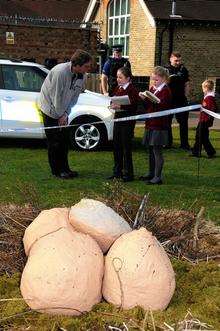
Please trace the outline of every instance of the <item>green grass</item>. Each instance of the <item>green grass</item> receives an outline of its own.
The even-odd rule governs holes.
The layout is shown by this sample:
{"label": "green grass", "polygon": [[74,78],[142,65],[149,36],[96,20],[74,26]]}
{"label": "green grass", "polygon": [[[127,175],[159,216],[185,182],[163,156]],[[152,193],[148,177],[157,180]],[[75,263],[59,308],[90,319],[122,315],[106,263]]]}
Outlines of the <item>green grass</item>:
{"label": "green grass", "polygon": [[[22,204],[29,202],[38,205],[41,209],[62,206],[70,206],[80,200],[82,196],[92,197],[106,193],[106,177],[112,173],[112,154],[111,150],[90,153],[86,152],[70,152],[70,163],[72,168],[80,173],[80,177],[70,181],[64,181],[53,178],[50,174],[47,159],[47,151],[43,143],[24,144],[0,140],[0,172],[1,188],[0,203],[11,203]],[[174,132],[175,136],[174,144],[176,148],[165,151],[164,180],[164,185],[158,186],[148,186],[144,183],[137,180],[123,185],[132,192],[136,192],[142,195],[149,191],[151,202],[166,208],[193,209],[196,213],[203,205],[206,209],[206,218],[220,224],[220,139],[219,132],[212,131],[211,136],[213,144],[217,150],[218,157],[210,160],[204,156],[199,160],[200,172],[198,178],[198,159],[188,157],[188,153],[181,151],[176,147],[180,144],[177,138],[178,132],[176,128]],[[216,330],[220,330],[219,313],[219,267],[217,263],[212,262],[193,265],[186,262],[173,260],[172,262],[175,270],[177,284],[174,296],[167,310],[163,312],[154,312],[155,324],[162,327],[164,322],[171,324],[176,323],[184,318],[189,308],[195,318],[212,325]],[[138,307],[129,311],[122,311],[105,302],[96,305],[91,312],[78,318],[54,316],[30,312],[23,301],[10,301],[4,302],[0,300],[0,330],[22,330],[27,329],[34,330],[61,330],[76,331],[84,330],[97,331],[106,330],[108,325],[122,327],[123,321],[129,326],[129,330],[136,330],[129,321],[130,318],[139,324],[143,325],[144,311]],[[138,127],[135,134],[134,157],[135,173],[137,177],[147,172],[147,155],[141,144],[143,129]],[[16,274],[10,277],[6,275],[0,277],[0,299],[17,298],[21,296],[19,290],[20,274]],[[190,130],[191,145],[196,131]],[[145,330],[152,330],[152,328],[146,326]]]}
{"label": "green grass", "polygon": [[[219,268],[217,264],[212,262],[207,263],[205,262],[194,266],[186,262],[176,260],[172,261],[176,276],[176,289],[173,297],[167,309],[162,312],[158,311],[153,313],[156,326],[164,326],[164,321],[170,325],[183,320],[188,310],[192,313],[193,317],[198,319],[213,326],[216,331],[220,329],[219,313],[220,305],[219,274]],[[22,330],[26,329],[34,331],[47,331],[51,330],[56,331],[60,330],[77,331],[83,330],[96,331],[107,330],[108,325],[121,327],[124,321],[131,331],[139,329],[132,327],[133,323],[128,321],[131,319],[136,322],[139,326],[143,326],[143,321],[145,314],[143,310],[137,307],[128,311],[121,311],[115,307],[103,301],[95,306],[91,312],[80,317],[53,316],[45,314],[29,311],[27,305],[22,301],[10,301],[6,302],[0,302],[0,327],[3,330]],[[16,274],[10,278],[6,275],[0,278],[0,298],[21,298],[19,290],[20,274]],[[152,326],[148,328],[146,322],[145,330],[153,330]],[[152,320],[148,318],[150,325]]]}
{"label": "green grass", "polygon": [[[95,193],[102,194],[105,189],[106,178],[112,173],[112,165],[113,159],[111,150],[95,152],[70,152],[70,164],[73,169],[79,171],[79,178],[69,181],[64,181],[54,178],[50,174],[47,159],[47,151],[44,144],[35,142],[33,147],[29,144],[22,147],[19,142],[13,143],[9,143],[2,140],[0,143],[0,167],[1,189],[0,203],[16,203],[20,204],[34,201],[38,203],[41,208],[50,208],[56,206],[70,206],[79,200],[83,196],[92,197]],[[192,205],[196,213],[202,205],[206,208],[206,217],[220,224],[220,137],[219,132],[212,130],[211,137],[213,144],[217,150],[218,157],[214,159],[207,159],[204,152],[199,161],[199,177],[198,174],[198,159],[189,157],[187,152],[182,151],[177,148],[179,144],[177,137],[178,133],[174,128],[174,145],[176,148],[165,151],[164,180],[164,185],[158,186],[148,186],[144,183],[137,180],[133,182],[124,184],[127,189],[142,194],[150,192],[151,203],[168,208],[189,209]],[[135,174],[137,177],[147,172],[148,164],[147,155],[144,149],[141,145],[141,138],[143,134],[143,128],[138,127],[135,132],[134,153],[134,160]],[[191,145],[195,134],[195,130],[190,130]]]}

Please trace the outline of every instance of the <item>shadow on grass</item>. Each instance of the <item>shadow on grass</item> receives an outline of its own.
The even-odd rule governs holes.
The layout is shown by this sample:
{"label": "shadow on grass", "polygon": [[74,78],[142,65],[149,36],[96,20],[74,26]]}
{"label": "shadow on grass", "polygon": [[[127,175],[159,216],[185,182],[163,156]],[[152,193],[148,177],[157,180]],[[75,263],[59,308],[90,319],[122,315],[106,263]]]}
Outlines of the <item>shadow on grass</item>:
{"label": "shadow on grass", "polygon": [[46,139],[32,139],[14,138],[1,138],[0,141],[0,148],[29,148],[38,149],[47,148],[47,144]]}

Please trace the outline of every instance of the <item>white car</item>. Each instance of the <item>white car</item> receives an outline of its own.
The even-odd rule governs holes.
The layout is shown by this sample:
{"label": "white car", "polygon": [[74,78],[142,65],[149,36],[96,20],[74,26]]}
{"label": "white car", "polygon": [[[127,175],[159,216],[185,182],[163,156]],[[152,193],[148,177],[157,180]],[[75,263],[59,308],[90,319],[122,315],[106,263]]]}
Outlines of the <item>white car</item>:
{"label": "white car", "polygon": [[[0,59],[0,137],[17,138],[45,138],[44,130],[38,129],[43,127],[41,113],[37,106],[37,102],[42,83],[47,75],[48,71],[44,66],[39,64],[17,60],[6,60]],[[70,129],[70,142],[73,147],[77,147],[82,150],[95,150],[108,140],[112,140],[113,136],[113,114],[108,107],[109,101],[101,95],[97,93],[91,93],[88,91],[80,94],[77,104],[73,107],[69,116],[69,124],[72,125]]]}

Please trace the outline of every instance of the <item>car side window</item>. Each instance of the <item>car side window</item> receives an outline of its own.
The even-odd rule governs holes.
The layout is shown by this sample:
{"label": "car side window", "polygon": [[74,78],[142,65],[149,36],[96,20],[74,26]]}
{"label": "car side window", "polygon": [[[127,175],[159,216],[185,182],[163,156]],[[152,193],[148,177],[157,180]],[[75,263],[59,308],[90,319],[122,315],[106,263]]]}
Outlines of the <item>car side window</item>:
{"label": "car side window", "polygon": [[27,66],[5,65],[2,65],[2,69],[3,83],[4,89],[13,90],[23,91],[38,92],[40,91],[41,87],[46,76],[46,73],[45,73],[38,68],[31,67]]}

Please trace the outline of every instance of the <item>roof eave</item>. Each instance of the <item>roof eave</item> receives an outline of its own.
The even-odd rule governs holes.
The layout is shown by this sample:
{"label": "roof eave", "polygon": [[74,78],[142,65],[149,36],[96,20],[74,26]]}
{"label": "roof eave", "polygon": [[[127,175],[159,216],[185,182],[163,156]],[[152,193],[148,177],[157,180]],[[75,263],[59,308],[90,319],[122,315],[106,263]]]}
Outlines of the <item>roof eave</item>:
{"label": "roof eave", "polygon": [[178,24],[178,23],[196,25],[208,25],[206,24],[212,25],[210,24],[216,25],[220,25],[220,21],[218,20],[207,20],[197,19],[183,18],[185,17],[179,18],[171,18],[173,17],[167,18],[162,18],[156,17],[155,20],[156,24],[161,23],[159,22],[163,23],[173,21]]}
{"label": "roof eave", "polygon": [[144,12],[147,17],[149,22],[152,27],[156,27],[156,23],[155,19],[148,8],[144,0],[139,0],[139,2]]}
{"label": "roof eave", "polygon": [[87,8],[85,15],[83,19],[84,22],[89,22],[94,13],[95,8],[96,9],[99,4],[100,3],[96,0],[90,0],[90,2]]}

